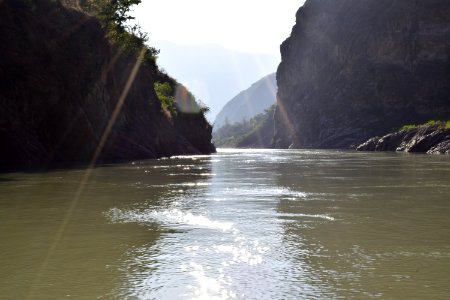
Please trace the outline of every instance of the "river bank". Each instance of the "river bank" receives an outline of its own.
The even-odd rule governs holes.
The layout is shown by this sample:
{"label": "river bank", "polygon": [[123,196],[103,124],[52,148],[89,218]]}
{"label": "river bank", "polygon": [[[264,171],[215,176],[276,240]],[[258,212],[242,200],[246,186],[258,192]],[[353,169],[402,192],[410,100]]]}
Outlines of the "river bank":
{"label": "river bank", "polygon": [[426,124],[416,126],[412,125],[396,132],[390,133],[381,137],[375,137],[362,144],[357,147],[357,151],[387,151],[410,152],[419,152],[431,154],[450,154],[450,126],[446,126],[449,122],[431,122]]}

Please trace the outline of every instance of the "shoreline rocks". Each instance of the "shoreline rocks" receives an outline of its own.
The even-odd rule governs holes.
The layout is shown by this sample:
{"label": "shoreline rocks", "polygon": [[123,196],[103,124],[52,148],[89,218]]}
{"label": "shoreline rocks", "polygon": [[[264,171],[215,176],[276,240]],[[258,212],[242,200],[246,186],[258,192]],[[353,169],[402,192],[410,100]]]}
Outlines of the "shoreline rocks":
{"label": "shoreline rocks", "polygon": [[415,128],[401,130],[396,132],[390,133],[381,137],[375,137],[370,139],[356,148],[357,151],[391,151],[416,153],[439,154],[450,154],[450,128],[445,128],[439,123],[431,125],[426,125]]}

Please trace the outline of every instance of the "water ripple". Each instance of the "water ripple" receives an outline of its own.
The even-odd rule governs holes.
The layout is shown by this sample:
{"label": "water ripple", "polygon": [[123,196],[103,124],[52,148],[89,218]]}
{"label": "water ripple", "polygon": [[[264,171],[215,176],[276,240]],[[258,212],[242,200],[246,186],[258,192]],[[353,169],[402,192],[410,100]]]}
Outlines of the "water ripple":
{"label": "water ripple", "polygon": [[170,227],[187,226],[195,228],[199,228],[216,229],[224,231],[230,230],[234,224],[230,222],[223,222],[212,220],[205,216],[182,211],[178,209],[146,210],[142,211],[132,210],[123,210],[116,208],[111,208],[105,215],[109,218],[111,222],[118,223],[143,223],[156,222],[162,225]]}

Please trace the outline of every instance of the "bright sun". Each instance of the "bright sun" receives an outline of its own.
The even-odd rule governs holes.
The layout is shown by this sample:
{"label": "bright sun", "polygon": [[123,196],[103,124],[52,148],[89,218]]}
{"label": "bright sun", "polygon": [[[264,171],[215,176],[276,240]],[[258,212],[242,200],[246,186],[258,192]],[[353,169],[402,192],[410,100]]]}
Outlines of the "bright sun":
{"label": "bright sun", "polygon": [[150,43],[157,41],[168,41],[178,44],[216,44],[231,49],[245,52],[274,54],[278,55],[281,42],[288,37],[295,22],[295,14],[299,7],[303,4],[304,0],[143,0],[134,12],[137,21],[149,35]]}

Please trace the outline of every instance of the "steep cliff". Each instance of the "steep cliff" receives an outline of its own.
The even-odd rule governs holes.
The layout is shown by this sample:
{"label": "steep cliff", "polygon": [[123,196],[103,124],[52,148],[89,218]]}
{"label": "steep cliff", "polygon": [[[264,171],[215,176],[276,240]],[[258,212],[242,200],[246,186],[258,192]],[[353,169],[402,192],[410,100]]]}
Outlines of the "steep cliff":
{"label": "steep cliff", "polygon": [[345,148],[359,144],[373,136],[382,135],[404,124],[422,123],[430,119],[448,119],[450,115],[450,1],[444,0],[307,0],[304,6],[298,10],[291,35],[281,46],[282,61],[277,71],[278,93],[278,108],[275,115],[276,131],[274,141],[275,147],[318,148]]}
{"label": "steep cliff", "polygon": [[264,77],[253,84],[247,89],[241,92],[228,102],[222,109],[217,116],[214,122],[214,132],[227,124],[239,123],[245,120],[249,120],[259,114],[262,113],[276,102],[276,95],[277,89],[275,72]]}
{"label": "steep cliff", "polygon": [[[152,86],[161,76],[155,64],[142,61],[111,44],[97,20],[83,13],[68,8],[55,1],[39,0],[33,1],[5,0],[0,3],[0,142],[0,167],[24,167],[33,168],[54,165],[66,166],[76,163],[89,163],[96,155],[100,161],[110,161],[154,158],[179,154],[211,153],[215,149],[211,142],[211,127],[200,112],[195,116],[180,113],[170,118],[163,110]],[[195,124],[196,133],[178,130]],[[199,138],[194,138],[191,134],[196,134]]]}

